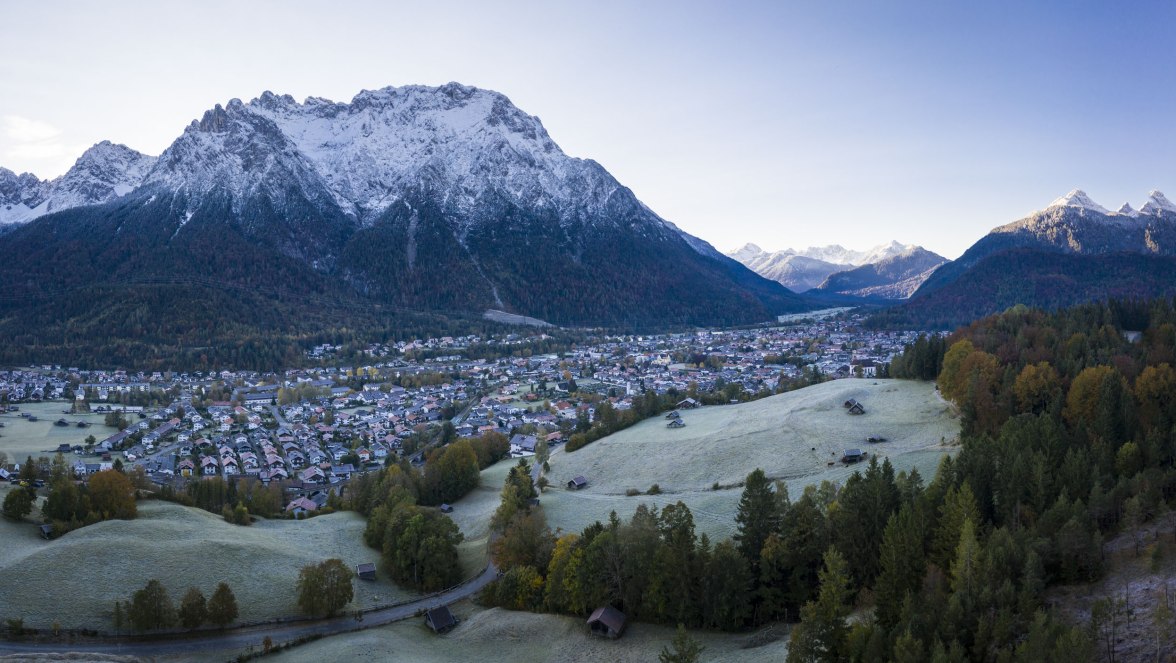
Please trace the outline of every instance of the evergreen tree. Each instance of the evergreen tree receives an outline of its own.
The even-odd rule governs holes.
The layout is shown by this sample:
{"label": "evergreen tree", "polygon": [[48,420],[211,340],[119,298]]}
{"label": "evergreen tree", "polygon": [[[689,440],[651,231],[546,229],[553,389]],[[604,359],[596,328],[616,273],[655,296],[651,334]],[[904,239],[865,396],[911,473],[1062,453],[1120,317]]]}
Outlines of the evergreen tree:
{"label": "evergreen tree", "polygon": [[778,484],[775,490],[763,471],[758,468],[747,476],[735,519],[737,524],[737,532],[732,539],[737,543],[739,552],[748,563],[752,574],[758,576],[761,553],[764,543],[771,534],[779,532],[788,503],[787,492],[782,483]]}
{"label": "evergreen tree", "polygon": [[698,663],[702,652],[705,648],[687,632],[684,625],[679,623],[674,637],[671,642],[672,650],[667,646],[662,648],[658,658],[659,663]]}
{"label": "evergreen tree", "polygon": [[820,575],[820,588],[817,598],[804,606],[801,611],[801,623],[793,629],[787,661],[791,663],[833,663],[844,660],[844,652],[848,635],[848,628],[845,621],[850,613],[852,592],[851,580],[846,560],[836,548],[830,547],[824,557],[824,567]]}
{"label": "evergreen tree", "polygon": [[904,600],[918,590],[925,568],[922,533],[911,506],[905,503],[896,515],[891,516],[886,528],[880,553],[881,569],[875,588],[876,614],[879,624],[888,629],[898,623]]}

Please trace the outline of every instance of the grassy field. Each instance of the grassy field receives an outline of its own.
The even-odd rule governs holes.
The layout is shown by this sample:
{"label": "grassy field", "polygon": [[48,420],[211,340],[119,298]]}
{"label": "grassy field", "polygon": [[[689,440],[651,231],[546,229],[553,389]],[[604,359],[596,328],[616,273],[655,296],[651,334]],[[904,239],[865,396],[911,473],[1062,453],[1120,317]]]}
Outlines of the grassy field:
{"label": "grassy field", "polygon": [[[249,527],[232,526],[214,514],[168,503],[149,501],[140,503],[140,517],[134,521],[107,521],[75,531],[49,543],[38,538],[33,524],[0,521],[0,618],[22,616],[30,626],[47,627],[57,620],[63,627],[110,628],[114,602],[126,599],[150,579],[158,578],[177,602],[189,586],[197,586],[209,597],[219,581],[228,582],[238,598],[243,622],[297,614],[295,587],[300,568],[336,556],[350,566],[378,560],[377,552],[363,545],[364,518],[354,513],[337,513],[302,521],[260,521]],[[396,602],[413,596],[384,577],[374,582],[355,581],[356,599],[348,608],[360,608]]]}
{"label": "grassy field", "polygon": [[[583,620],[569,617],[479,608],[465,601],[452,607],[461,624],[447,634],[438,637],[425,627],[422,620],[411,620],[388,626],[308,644],[277,655],[273,660],[282,663],[318,662],[323,660],[420,662],[431,663],[478,661],[482,663],[556,663],[582,661],[605,661],[621,663],[656,661],[658,654],[673,636],[673,628],[637,623],[631,624],[621,639],[612,641],[589,636]],[[692,634],[706,647],[701,660],[737,663],[765,661],[782,661],[786,656],[786,637],[758,647],[752,647],[754,635],[700,632]]]}
{"label": "grassy field", "polygon": [[[10,462],[21,463],[29,456],[50,456],[60,444],[83,444],[86,437],[92,434],[99,441],[119,431],[103,424],[105,414],[63,414],[70,406],[68,402],[20,403],[20,412],[0,415],[0,419],[5,425],[0,431],[0,452],[6,453]],[[29,413],[40,418],[35,422],[28,422],[20,413]],[[54,421],[64,418],[72,424],[67,427],[55,426]],[[78,428],[73,424],[78,421],[83,421],[93,424],[88,428]],[[78,459],[70,453],[67,458],[71,463]]]}
{"label": "grassy field", "polygon": [[[669,430],[661,418],[651,419],[571,453],[555,451],[550,461],[552,486],[540,500],[550,526],[576,532],[595,520],[605,520],[612,509],[625,518],[642,502],[660,506],[681,500],[693,510],[698,531],[720,539],[734,534],[734,516],[741,490],[737,485],[755,468],[763,468],[770,477],[784,480],[795,497],[807,485],[826,480],[842,482],[863,465],[846,467],[836,461],[847,448],[859,447],[890,460],[897,470],[917,468],[929,481],[942,457],[955,449],[941,444],[954,442],[959,432],[958,418],[929,383],[880,380],[839,380],[745,404],[702,408],[681,412],[687,427]],[[481,535],[494,508],[510,463],[505,461],[483,472],[482,488],[456,503],[454,518],[468,536]],[[849,416],[841,405],[849,397],[864,402],[866,415]],[[578,492],[562,488],[575,475],[586,475],[590,484]],[[663,491],[662,495],[626,497],[626,489],[647,490],[656,482]],[[889,441],[879,444],[866,444],[866,436],[883,436]],[[731,488],[712,490],[714,482]]]}

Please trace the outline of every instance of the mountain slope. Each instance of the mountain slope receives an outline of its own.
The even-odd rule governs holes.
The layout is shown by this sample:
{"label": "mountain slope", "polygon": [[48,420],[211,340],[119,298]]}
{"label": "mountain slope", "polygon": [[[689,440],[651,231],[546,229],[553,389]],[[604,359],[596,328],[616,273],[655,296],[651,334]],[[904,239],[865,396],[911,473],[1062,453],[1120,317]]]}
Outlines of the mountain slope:
{"label": "mountain slope", "polygon": [[887,299],[906,299],[938,268],[948,260],[921,247],[909,247],[904,252],[852,269],[832,274],[817,287],[821,291],[853,295],[863,297],[875,297]]}
{"label": "mountain slope", "polygon": [[1081,255],[1018,248],[997,253],[980,260],[960,279],[945,287],[918,295],[902,305],[875,314],[869,323],[874,326],[902,328],[951,329],[1019,304],[1051,310],[1087,302],[1114,299],[1132,299],[1141,300],[1176,296],[1176,257],[1125,253]]}
{"label": "mountain slope", "polygon": [[[361,92],[349,104],[311,98],[304,103],[268,93],[246,104],[235,100],[204,113],[144,172],[144,162],[129,159],[120,179],[111,177],[106,202],[44,216],[0,238],[0,285],[21,294],[0,307],[0,317],[34,300],[52,300],[65,292],[94,291],[94,297],[109,297],[109,287],[132,289],[145,283],[256,289],[270,297],[287,298],[295,315],[301,298],[319,314],[383,308],[468,314],[493,308],[565,324],[643,327],[757,322],[810,305],[778,284],[757,275],[654,214],[596,162],[564,155],[537,119],[522,112],[499,93],[453,84],[435,88],[414,86]],[[143,316],[174,316],[179,306],[194,325],[216,323],[217,311],[194,312],[193,303],[159,296],[144,304]],[[0,179],[0,194],[43,205],[46,198],[30,195],[37,180]],[[53,182],[56,194],[102,191],[71,185],[69,175]],[[303,328],[268,314],[259,328]],[[79,313],[72,310],[46,323],[68,326]],[[8,315],[9,331],[20,332],[19,316]],[[132,180],[139,184],[127,194],[120,183]]]}
{"label": "mountain slope", "polygon": [[156,159],[121,145],[103,141],[88,149],[65,175],[50,181],[43,181],[28,173],[17,176],[11,171],[0,167],[0,226],[25,223],[43,215],[76,207],[104,203],[127,194],[141,184],[147,172],[154,166]]}
{"label": "mountain slope", "polygon": [[1168,263],[1176,259],[1176,208],[1160,192],[1153,191],[1139,212],[1126,204],[1113,213],[1090,199],[1083,191],[1075,190],[1043,209],[1015,222],[997,227],[967,250],[960,258],[937,269],[905,304],[876,318],[903,325],[934,324],[948,326],[961,324],[1019,303],[1050,308],[1110,297],[1150,297],[1171,294],[1176,279]]}
{"label": "mountain slope", "polygon": [[[797,292],[820,289],[822,295],[841,294],[857,297],[874,297],[886,299],[907,298],[937,266],[943,263],[945,259],[920,247],[892,242],[864,251],[854,251],[839,245],[811,247],[801,251],[790,249],[774,252],[766,252],[754,244],[747,244],[728,255],[762,276],[776,281]],[[846,277],[835,277],[842,273],[848,273]]]}

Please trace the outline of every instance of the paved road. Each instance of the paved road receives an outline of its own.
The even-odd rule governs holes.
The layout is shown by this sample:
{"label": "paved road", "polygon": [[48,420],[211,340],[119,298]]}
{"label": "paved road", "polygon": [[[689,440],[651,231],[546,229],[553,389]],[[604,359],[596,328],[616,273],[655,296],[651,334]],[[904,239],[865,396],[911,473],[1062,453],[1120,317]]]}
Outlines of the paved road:
{"label": "paved road", "polygon": [[290,427],[288,422],[282,415],[278,406],[272,404],[267,406],[266,406],[274,417],[280,428],[288,428]]}
{"label": "paved road", "polygon": [[331,636],[370,627],[388,624],[410,618],[423,609],[450,604],[472,596],[492,581],[497,575],[497,568],[491,563],[479,576],[464,584],[438,594],[411,602],[365,613],[362,622],[358,622],[350,615],[323,620],[243,627],[220,632],[206,632],[189,638],[126,642],[96,642],[81,644],[14,642],[0,641],[0,654],[15,653],[52,653],[77,652],[147,656],[169,656],[201,651],[244,650],[251,645],[259,649],[264,638],[268,635],[276,645],[310,635]]}

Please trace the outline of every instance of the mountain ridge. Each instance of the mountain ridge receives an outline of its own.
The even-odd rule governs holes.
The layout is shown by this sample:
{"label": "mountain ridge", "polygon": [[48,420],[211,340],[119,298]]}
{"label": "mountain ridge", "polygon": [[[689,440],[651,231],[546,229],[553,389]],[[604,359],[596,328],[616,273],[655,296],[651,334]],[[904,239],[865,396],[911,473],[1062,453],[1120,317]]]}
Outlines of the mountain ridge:
{"label": "mountain ridge", "polygon": [[[476,313],[492,308],[567,325],[612,325],[638,329],[669,325],[742,324],[769,320],[778,314],[812,307],[780,285],[759,276],[657,215],[595,161],[564,155],[538,119],[513,106],[505,95],[453,83],[439,87],[409,86],[360,92],[347,104],[312,97],[303,103],[267,92],[247,103],[235,99],[204,112],[152,163],[134,190],[101,202],[44,215],[0,236],[0,285],[22,284],[29,297],[45,296],[63,287],[98,287],[182,276],[236,288],[260,283],[271,292],[297,297],[313,291],[356,307],[368,304],[407,310]],[[147,315],[172,315],[179,303],[156,298],[145,309]]]}
{"label": "mountain ridge", "polygon": [[1083,303],[1095,298],[1118,297],[1149,298],[1176,294],[1176,207],[1158,191],[1153,190],[1138,211],[1126,203],[1114,213],[1095,202],[1078,188],[1043,208],[1013,222],[997,226],[955,260],[935,270],[903,305],[874,318],[884,324],[930,324],[949,327],[1020,304],[1050,308]]}
{"label": "mountain ridge", "polygon": [[[864,251],[851,250],[837,244],[820,247],[812,247],[799,251],[790,248],[781,251],[767,252],[751,242],[727,254],[760,275],[778,282],[797,292],[805,292],[811,290],[862,297],[897,299],[908,297],[937,266],[944,263],[946,259],[919,246],[892,241]],[[849,274],[843,278],[833,278],[839,274]]]}

